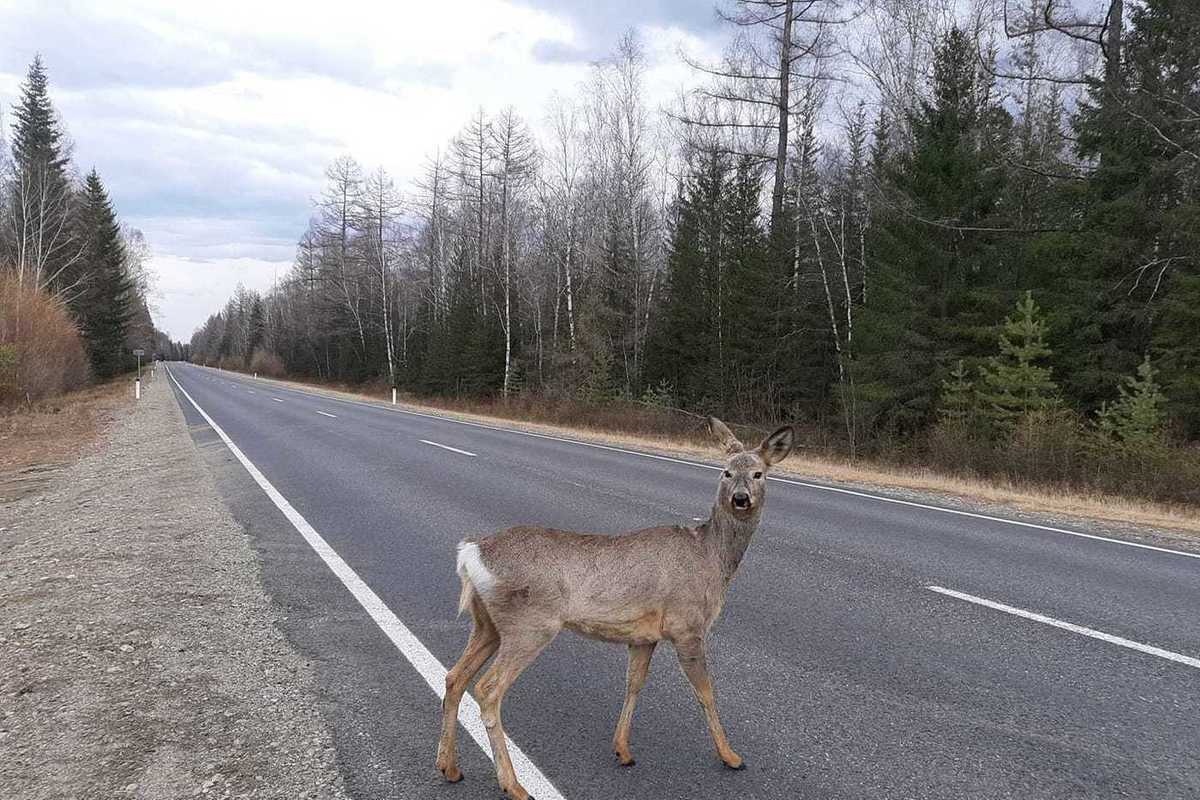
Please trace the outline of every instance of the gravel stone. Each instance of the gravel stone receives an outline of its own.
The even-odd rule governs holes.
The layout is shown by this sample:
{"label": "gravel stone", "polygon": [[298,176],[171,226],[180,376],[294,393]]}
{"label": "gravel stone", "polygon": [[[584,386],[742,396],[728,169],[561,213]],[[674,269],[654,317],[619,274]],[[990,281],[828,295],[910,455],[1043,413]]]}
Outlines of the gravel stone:
{"label": "gravel stone", "polygon": [[225,508],[201,460],[165,378],[148,382],[141,402],[119,417],[98,447],[54,477],[42,493],[0,505],[0,753],[0,798],[178,798],[198,795],[267,798],[345,798],[329,731],[320,715],[312,668],[292,648],[277,625],[279,617],[263,590],[252,545]]}

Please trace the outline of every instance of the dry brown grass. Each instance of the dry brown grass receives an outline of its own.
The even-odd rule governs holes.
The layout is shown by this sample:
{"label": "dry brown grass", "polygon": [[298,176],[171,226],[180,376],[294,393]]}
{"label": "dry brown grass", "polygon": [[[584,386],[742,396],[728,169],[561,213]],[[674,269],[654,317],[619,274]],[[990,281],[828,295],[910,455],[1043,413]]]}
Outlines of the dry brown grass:
{"label": "dry brown grass", "polygon": [[[1200,536],[1200,508],[1176,506],[1099,493],[1059,490],[1039,490],[1006,482],[949,476],[927,469],[898,467],[815,456],[799,451],[777,474],[797,479],[809,479],[882,492],[901,490],[925,494],[929,503],[980,506],[1179,532],[1191,538]],[[488,424],[498,423],[523,430],[712,461],[719,455],[709,443],[701,420],[689,419],[672,424],[672,431],[666,434],[646,429],[653,421],[624,407],[605,413],[575,411],[563,412],[572,422],[548,421],[556,413],[554,404],[487,401],[435,401],[404,398],[401,408]],[[360,389],[280,379],[281,384],[343,396],[350,399],[388,402],[382,391],[365,392]],[[749,441],[755,430],[739,429],[738,434]]]}
{"label": "dry brown grass", "polygon": [[133,393],[129,376],[123,376],[106,383],[37,402],[0,415],[0,502],[6,502],[38,491],[56,472],[78,460],[98,438],[133,402]]}

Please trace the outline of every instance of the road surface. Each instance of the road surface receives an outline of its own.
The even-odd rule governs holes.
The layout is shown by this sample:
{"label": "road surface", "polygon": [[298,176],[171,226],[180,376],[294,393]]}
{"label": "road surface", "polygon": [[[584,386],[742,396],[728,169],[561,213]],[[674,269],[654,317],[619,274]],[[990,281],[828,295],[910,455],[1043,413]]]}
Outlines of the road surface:
{"label": "road surface", "polygon": [[[771,480],[764,517],[709,641],[718,702],[731,743],[749,765],[739,773],[722,768],[670,646],[659,648],[633,723],[634,768],[619,768],[609,746],[623,694],[625,649],[562,634],[516,684],[504,703],[505,727],[547,792],[566,798],[1194,798],[1200,796],[1200,557],[1181,553],[794,482]],[[470,624],[456,617],[455,542],[521,522],[603,533],[693,520],[709,510],[718,474],[707,465],[342,400],[197,366],[172,364],[173,385],[201,451],[217,473],[219,487],[261,554],[265,586],[282,613],[286,635],[315,666],[347,785],[356,797],[496,798],[498,793],[486,752],[465,734],[458,739],[465,782],[445,785],[433,766],[440,713],[435,679],[459,657]]]}

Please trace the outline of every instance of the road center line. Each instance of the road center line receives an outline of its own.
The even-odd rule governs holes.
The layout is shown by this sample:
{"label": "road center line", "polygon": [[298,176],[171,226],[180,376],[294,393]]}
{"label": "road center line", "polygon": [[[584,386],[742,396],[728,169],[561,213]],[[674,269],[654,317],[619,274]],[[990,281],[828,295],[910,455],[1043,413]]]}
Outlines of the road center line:
{"label": "road center line", "polygon": [[[341,581],[440,699],[444,697],[447,670],[425,645],[420,641],[243,453],[223,430],[182,387],[168,367],[168,373],[180,391],[224,443],[268,497]],[[511,759],[519,780],[534,797],[561,800],[566,800],[517,745],[509,737],[508,744]],[[478,704],[470,694],[466,692],[461,701],[459,721],[484,752],[491,758],[490,747]]]}
{"label": "road center line", "polygon": [[[856,490],[776,476],[768,476],[768,480],[815,490],[834,493],[930,511],[1016,526],[1028,529],[1067,535],[1079,538],[1195,559],[1200,559],[1200,553],[1174,549],[1093,534],[1047,525],[923,503]],[[499,426],[429,413],[387,406],[374,402],[366,402],[288,387],[280,387],[285,391],[309,397],[318,397],[344,404],[362,406],[383,412],[422,417],[442,422],[481,428],[503,433],[548,440],[711,470],[723,470],[720,466],[560,436]]]}
{"label": "road center line", "polygon": [[432,441],[421,439],[422,443],[440,448],[467,456],[472,457],[476,457],[476,454],[471,452]]}
{"label": "road center line", "polygon": [[1150,645],[1137,642],[1090,628],[1078,625],[980,597],[934,585],[924,587],[935,592],[1037,622],[1162,658],[1195,668],[1200,669],[1200,659],[1187,656]]}
{"label": "road center line", "polygon": [[316,413],[332,418],[336,418],[336,415],[326,412],[318,410],[317,409]]}
{"label": "road center line", "polygon": [[283,403],[281,402],[285,402],[282,399],[274,397],[271,398],[271,399],[276,402]]}

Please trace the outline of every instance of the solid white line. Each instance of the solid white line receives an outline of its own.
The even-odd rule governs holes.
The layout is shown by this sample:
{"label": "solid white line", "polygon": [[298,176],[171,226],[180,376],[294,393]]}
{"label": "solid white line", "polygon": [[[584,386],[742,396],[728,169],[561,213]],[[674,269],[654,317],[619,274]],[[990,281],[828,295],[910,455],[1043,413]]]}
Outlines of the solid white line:
{"label": "solid white line", "polygon": [[[769,480],[785,484],[937,512],[1072,536],[1085,539],[1196,559],[1200,559],[1200,553],[1183,551],[1045,525],[906,500],[854,490],[768,475]],[[518,435],[549,440],[711,470],[721,470],[725,467],[569,438],[504,427],[393,407],[370,402],[359,401],[280,386],[283,390],[311,397],[320,397],[338,402],[366,407],[389,413],[398,413]]]}
{"label": "solid white line", "polygon": [[476,457],[476,454],[471,452],[432,441],[422,439],[418,440],[423,443],[457,453],[472,457]]}
{"label": "solid white line", "polygon": [[285,402],[282,399],[274,397],[271,398],[271,399],[276,402],[283,403],[281,402]]}
{"label": "solid white line", "polygon": [[972,595],[934,585],[924,587],[935,592],[1020,617],[1145,653],[1195,668],[1200,669],[1200,659],[1191,657],[1153,646],[1144,644],[1089,628]]}
{"label": "solid white line", "polygon": [[317,409],[316,413],[332,418],[336,418],[336,415],[326,412],[318,410]]}
{"label": "solid white line", "polygon": [[[168,368],[168,373],[180,391],[225,444],[254,480],[351,593],[440,699],[444,697],[446,669],[428,649],[403,623],[243,453],[217,423],[204,411],[181,385]],[[511,759],[519,780],[534,797],[566,800],[545,776],[510,738],[508,744]],[[467,692],[462,699],[458,720],[484,752],[491,757],[490,745],[477,702]]]}

